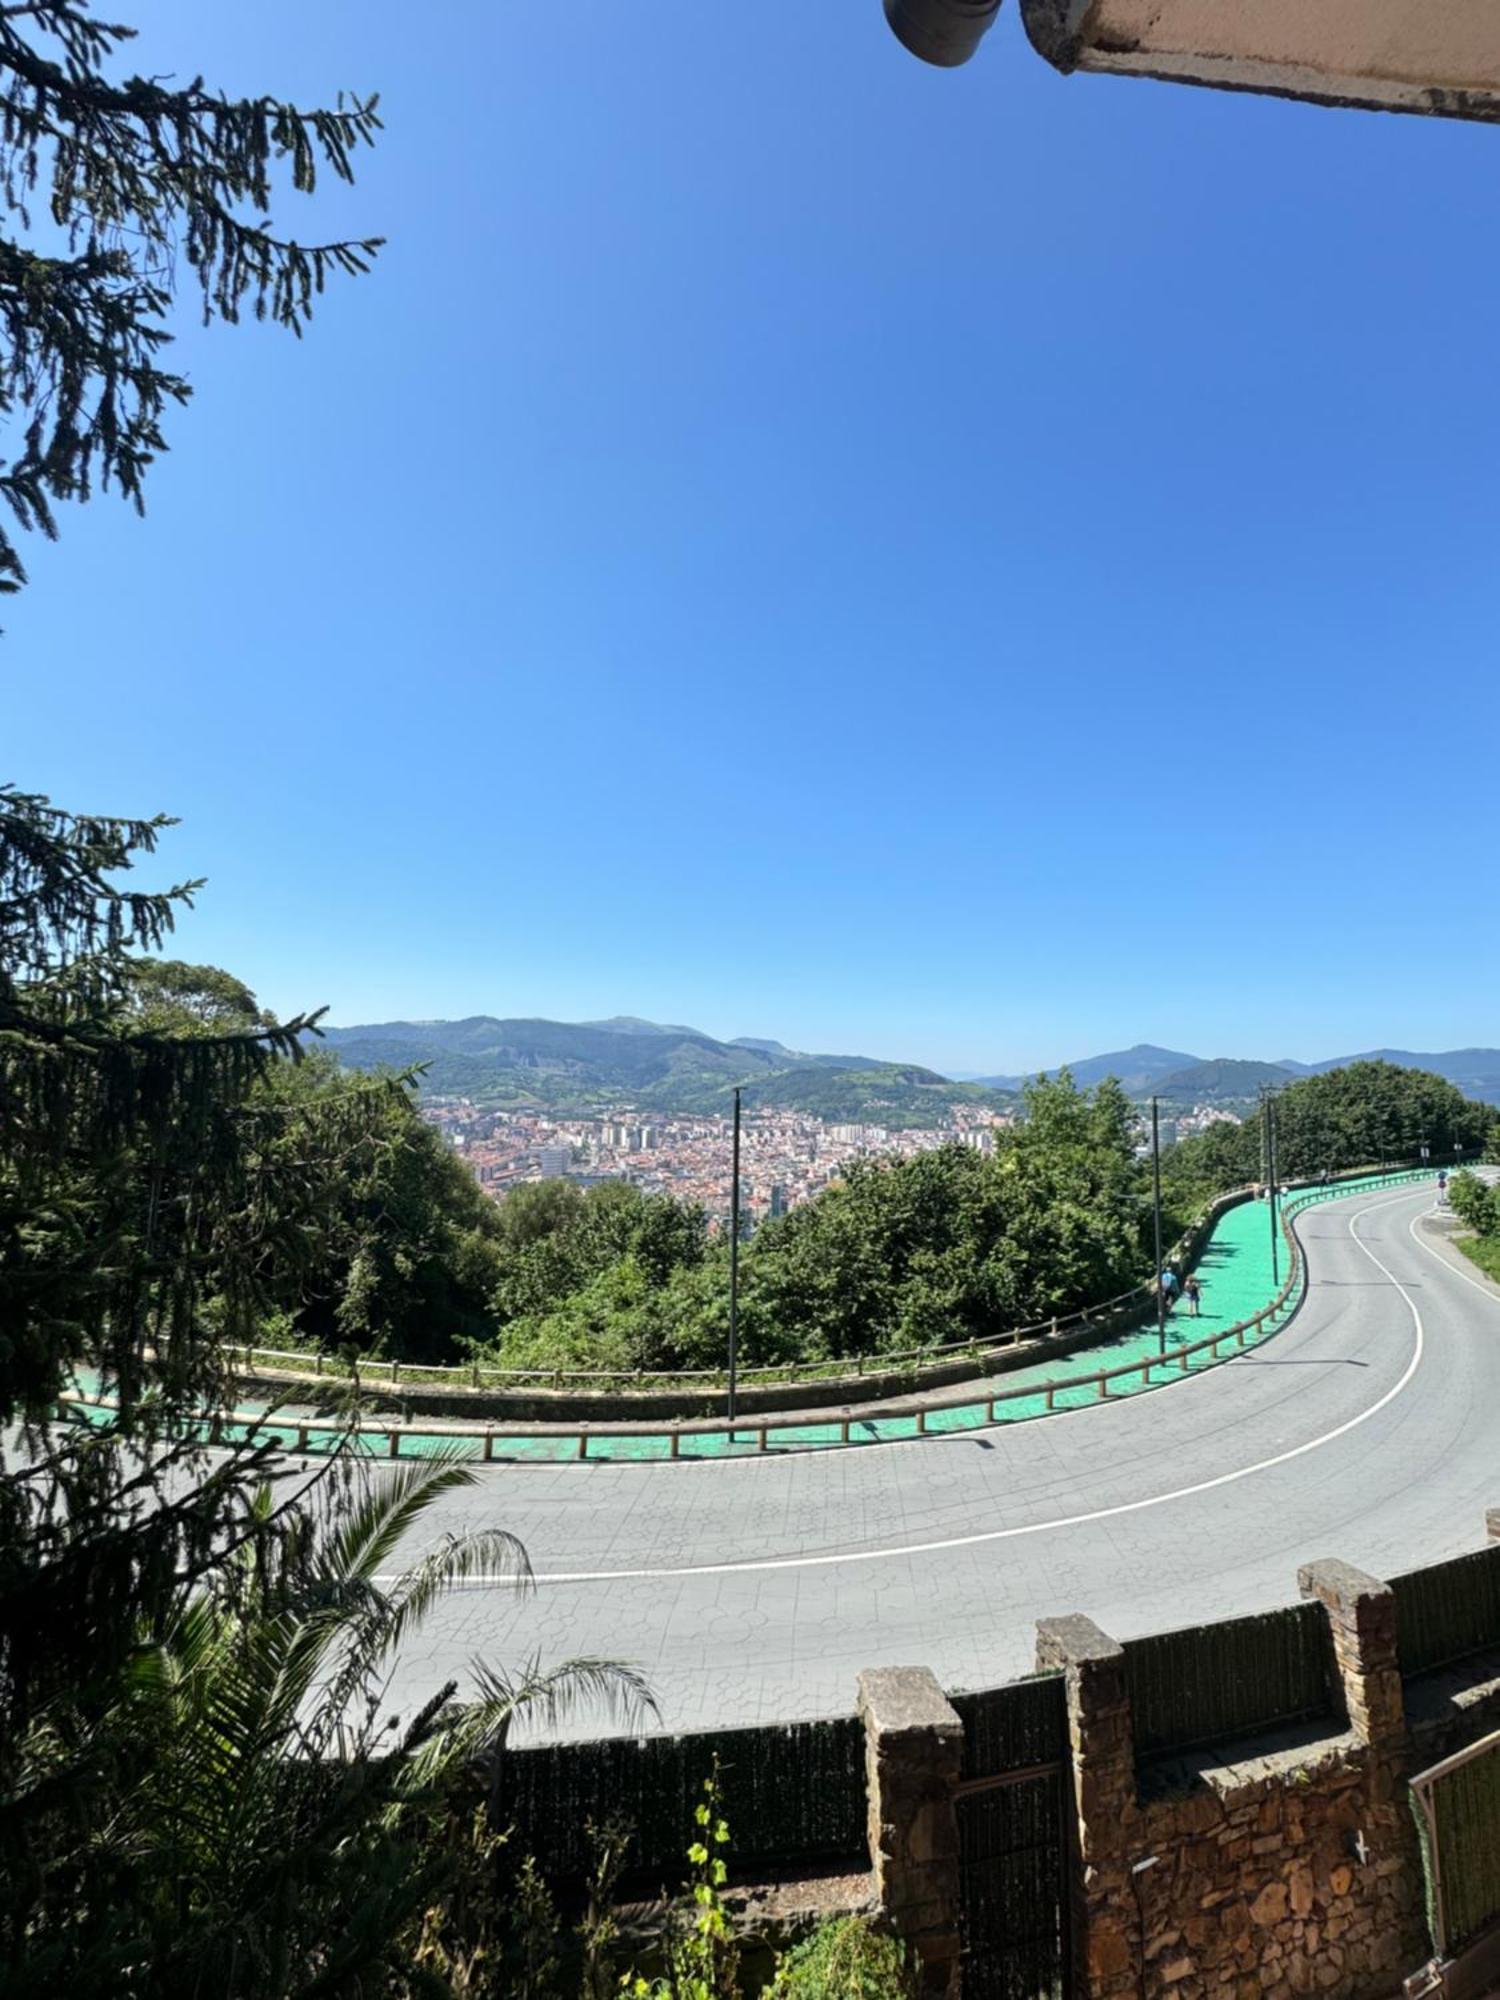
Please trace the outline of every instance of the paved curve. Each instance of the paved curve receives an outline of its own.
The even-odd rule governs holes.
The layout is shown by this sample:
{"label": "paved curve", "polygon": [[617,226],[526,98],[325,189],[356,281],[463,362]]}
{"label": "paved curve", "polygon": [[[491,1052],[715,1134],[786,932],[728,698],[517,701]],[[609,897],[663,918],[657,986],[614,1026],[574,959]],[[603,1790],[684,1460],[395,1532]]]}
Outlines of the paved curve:
{"label": "paved curve", "polygon": [[1316,1205],[1298,1219],[1312,1284],[1297,1320],[1264,1349],[1140,1399],[1080,1409],[1024,1425],[827,1454],[700,1464],[495,1466],[423,1525],[423,1543],[470,1525],[506,1526],[526,1542],[539,1582],[533,1592],[477,1581],[442,1602],[403,1658],[390,1694],[404,1708],[478,1656],[508,1663],[589,1653],[633,1660],[649,1675],[668,1729],[737,1725],[848,1712],[861,1666],[923,1662],[950,1688],[990,1685],[1030,1668],[1036,1617],[1084,1610],[1118,1638],[1291,1602],[1299,1562],[1335,1555],[1385,1574],[1481,1545],[1484,1507],[1500,1504],[1500,1296],[1420,1226],[1434,1199],[1430,1187]]}

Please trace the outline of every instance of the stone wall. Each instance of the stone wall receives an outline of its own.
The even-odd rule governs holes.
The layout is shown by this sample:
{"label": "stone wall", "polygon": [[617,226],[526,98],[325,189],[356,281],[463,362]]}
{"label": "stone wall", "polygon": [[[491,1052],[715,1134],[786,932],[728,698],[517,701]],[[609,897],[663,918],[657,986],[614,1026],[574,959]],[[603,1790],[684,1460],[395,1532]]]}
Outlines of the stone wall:
{"label": "stone wall", "polygon": [[[1137,1754],[1123,1648],[1089,1619],[1075,1615],[1038,1624],[1037,1668],[1063,1673],[1067,1699],[1073,1993],[1094,2000],[1198,2000],[1202,1996],[1384,2000],[1429,1958],[1421,1860],[1408,1794],[1409,1777],[1439,1756],[1493,1728],[1500,1709],[1500,1656],[1481,1656],[1443,1673],[1403,1684],[1391,1587],[1341,1562],[1324,1560],[1299,1572],[1299,1587],[1326,1615],[1342,1716],[1243,1741],[1141,1761]],[[942,1798],[956,1778],[952,1710],[931,1689],[900,1712],[907,1721],[880,1787],[879,1841],[899,1863],[876,1881],[888,1919],[922,1945],[931,1991],[954,1996],[960,1855]],[[912,1842],[899,1828],[905,1800],[922,1816]],[[875,1730],[881,1703],[864,1701],[868,1729]],[[1491,1537],[1500,1540],[1500,1513],[1487,1517]]]}
{"label": "stone wall", "polygon": [[1136,1990],[1149,1995],[1265,1995],[1282,2000],[1293,1994],[1388,1995],[1429,1953],[1421,1915],[1421,1874],[1411,1827],[1380,1824],[1379,1783],[1362,1748],[1346,1741],[1314,1756],[1273,1754],[1211,1772],[1193,1795],[1154,1802],[1142,1813],[1141,1832],[1157,1863],[1136,1875],[1138,1966],[1132,1964]]}
{"label": "stone wall", "polygon": [[[1407,1789],[1412,1776],[1500,1724],[1500,1646],[1437,1671],[1402,1678],[1394,1593],[1388,1584],[1338,1561],[1316,1561],[1298,1572],[1298,1587],[1325,1619],[1333,1679],[1332,1714],[1241,1740],[1144,1756],[1137,1745],[1125,1649],[1085,1616],[1044,1619],[1037,1627],[1036,1667],[1061,1676],[1066,1714],[1065,1740],[1051,1706],[1042,1744],[1028,1733],[1013,1763],[971,1761],[986,1734],[975,1718],[1018,1689],[962,1699],[974,1736],[965,1744],[965,1721],[926,1667],[871,1669],[859,1677],[867,1855],[799,1846],[797,1832],[757,1838],[750,1787],[744,1819],[730,1819],[746,1851],[776,1860],[730,1890],[730,1906],[752,1942],[799,1934],[824,1917],[856,1911],[878,1914],[911,1944],[924,2000],[961,2000],[964,1988],[964,1825],[969,1793],[1042,1772],[1061,1792],[1071,1974],[1068,1992],[1078,2000],[1271,2000],[1385,2000],[1429,1959],[1422,1865]],[[861,1737],[846,1717],[839,1778],[848,1814],[838,1836],[859,1842]],[[811,1775],[817,1760],[802,1748],[779,1763],[774,1785],[827,1801]],[[595,1760],[594,1790],[612,1789],[604,1765]],[[1500,1509],[1486,1517],[1490,1540],[1500,1544]],[[1223,1663],[1222,1635],[1201,1656]],[[729,1764],[754,1760],[745,1745]]]}

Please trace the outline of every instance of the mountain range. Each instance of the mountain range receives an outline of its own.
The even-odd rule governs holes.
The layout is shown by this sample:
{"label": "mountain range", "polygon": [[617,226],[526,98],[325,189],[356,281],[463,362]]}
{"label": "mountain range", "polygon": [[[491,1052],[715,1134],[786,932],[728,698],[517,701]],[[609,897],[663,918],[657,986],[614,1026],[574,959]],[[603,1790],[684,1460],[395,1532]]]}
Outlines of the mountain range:
{"label": "mountain range", "polygon": [[854,1055],[806,1054],[769,1039],[746,1037],[724,1043],[693,1029],[624,1017],[578,1024],[477,1016],[458,1021],[400,1022],[326,1029],[324,1037],[342,1061],[357,1068],[426,1066],[422,1086],[433,1096],[461,1096],[494,1108],[592,1111],[629,1107],[666,1115],[718,1115],[729,1111],[733,1086],[741,1085],[746,1105],[801,1110],[832,1121],[910,1128],[936,1125],[959,1102],[1006,1108],[1014,1096],[983,1085],[952,1081],[923,1066]]}
{"label": "mountain range", "polygon": [[[1298,1077],[1343,1068],[1356,1061],[1375,1060],[1428,1071],[1452,1081],[1470,1098],[1500,1104],[1500,1049],[1473,1048],[1444,1052],[1422,1052],[1383,1048],[1306,1063],[1289,1058],[1272,1061],[1219,1058],[1207,1059],[1149,1044],[1139,1044],[1129,1049],[1085,1058],[1067,1066],[1079,1085],[1092,1085],[1113,1074],[1132,1098],[1153,1094],[1176,1101],[1200,1103],[1252,1098],[1263,1085],[1283,1084]],[[1026,1077],[994,1075],[969,1079],[991,1088],[1013,1092],[1023,1087]]]}
{"label": "mountain range", "polygon": [[[433,1096],[460,1096],[498,1108],[586,1111],[630,1107],[662,1114],[723,1114],[738,1084],[747,1106],[801,1110],[834,1122],[869,1122],[896,1128],[932,1125],[959,1102],[1008,1109],[1028,1079],[1020,1074],[951,1079],[922,1065],[854,1055],[804,1053],[767,1038],[741,1037],[725,1042],[683,1025],[659,1024],[628,1015],[576,1024],[481,1015],[457,1021],[398,1022],[329,1028],[325,1039],[342,1061],[356,1068],[426,1066],[422,1086]],[[1113,1074],[1133,1099],[1155,1094],[1175,1104],[1216,1103],[1232,1109],[1253,1100],[1260,1087],[1374,1058],[1431,1071],[1453,1081],[1470,1097],[1500,1105],[1500,1050],[1475,1048],[1439,1053],[1381,1049],[1312,1063],[1201,1057],[1149,1043],[1068,1064],[1075,1081],[1090,1086]]]}

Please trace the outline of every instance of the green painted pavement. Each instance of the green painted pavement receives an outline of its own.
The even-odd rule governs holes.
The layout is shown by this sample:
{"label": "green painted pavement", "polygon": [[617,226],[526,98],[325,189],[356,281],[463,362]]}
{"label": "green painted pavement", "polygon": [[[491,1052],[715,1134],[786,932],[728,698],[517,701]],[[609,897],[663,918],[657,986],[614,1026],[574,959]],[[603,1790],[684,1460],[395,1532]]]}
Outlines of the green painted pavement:
{"label": "green painted pavement", "polygon": [[[1266,1203],[1248,1199],[1221,1215],[1196,1267],[1203,1294],[1198,1318],[1180,1303],[1166,1323],[1167,1356],[1159,1361],[1155,1316],[1144,1325],[1072,1354],[1050,1356],[991,1378],[986,1399],[926,1412],[925,1433],[937,1435],[1026,1421],[1100,1401],[1096,1378],[1104,1372],[1141,1363],[1139,1371],[1108,1385],[1109,1400],[1141,1392],[1221,1364],[1242,1348],[1217,1356],[1209,1349],[1185,1357],[1180,1350],[1243,1323],[1269,1304],[1280,1288],[1273,1276],[1270,1214]],[[766,1429],[766,1451],[804,1450],[911,1439],[920,1434],[916,1415],[851,1415],[847,1440],[841,1422],[773,1424]],[[260,1425],[224,1423],[220,1432],[226,1441],[240,1441],[252,1434],[294,1450],[324,1451],[345,1435],[324,1423],[286,1421],[301,1412],[280,1411],[276,1421]],[[588,1436],[587,1459],[644,1462],[671,1457],[671,1434],[658,1431],[635,1434],[596,1432]],[[496,1431],[491,1449],[494,1459],[563,1462],[579,1458],[578,1433],[524,1436]],[[1367,1177],[1292,1193],[1281,1204],[1287,1217],[1319,1202],[1435,1178],[1436,1169]],[[485,1454],[483,1434],[412,1430],[399,1433],[398,1456],[479,1459]],[[758,1422],[734,1434],[680,1434],[678,1455],[684,1459],[739,1457],[761,1453]],[[1243,1349],[1261,1344],[1283,1328],[1300,1301],[1300,1287],[1258,1331],[1244,1334]],[[378,1430],[354,1434],[349,1443],[364,1456],[389,1456],[388,1433]],[[1285,1281],[1289,1251],[1283,1240],[1278,1249],[1280,1280]],[[990,1396],[1005,1398],[990,1415]],[[242,1414],[254,1417],[258,1407],[246,1405]]]}

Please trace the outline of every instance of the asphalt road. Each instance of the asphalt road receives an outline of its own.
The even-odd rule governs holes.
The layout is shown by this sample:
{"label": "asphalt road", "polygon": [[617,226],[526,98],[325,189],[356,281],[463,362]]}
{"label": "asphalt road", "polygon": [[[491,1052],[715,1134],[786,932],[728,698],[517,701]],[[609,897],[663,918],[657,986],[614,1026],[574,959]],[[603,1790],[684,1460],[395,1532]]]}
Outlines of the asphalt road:
{"label": "asphalt road", "polygon": [[[988,1686],[1031,1668],[1036,1618],[1082,1610],[1119,1639],[1293,1602],[1299,1563],[1332,1555],[1385,1575],[1483,1545],[1485,1507],[1500,1505],[1500,1293],[1424,1226],[1434,1195],[1427,1187],[1315,1206],[1298,1219],[1312,1284],[1299,1316],[1262,1350],[1148,1395],[995,1430],[777,1459],[642,1465],[495,1466],[428,1518],[420,1542],[473,1526],[505,1526],[525,1541],[538,1581],[528,1595],[502,1583],[473,1582],[443,1601],[404,1655],[391,1690],[393,1708],[406,1709],[478,1657],[505,1664],[589,1654],[632,1660],[649,1676],[667,1729],[739,1725],[849,1712],[861,1667],[925,1663],[949,1689]],[[599,1733],[609,1725],[582,1714],[563,1733]]]}

